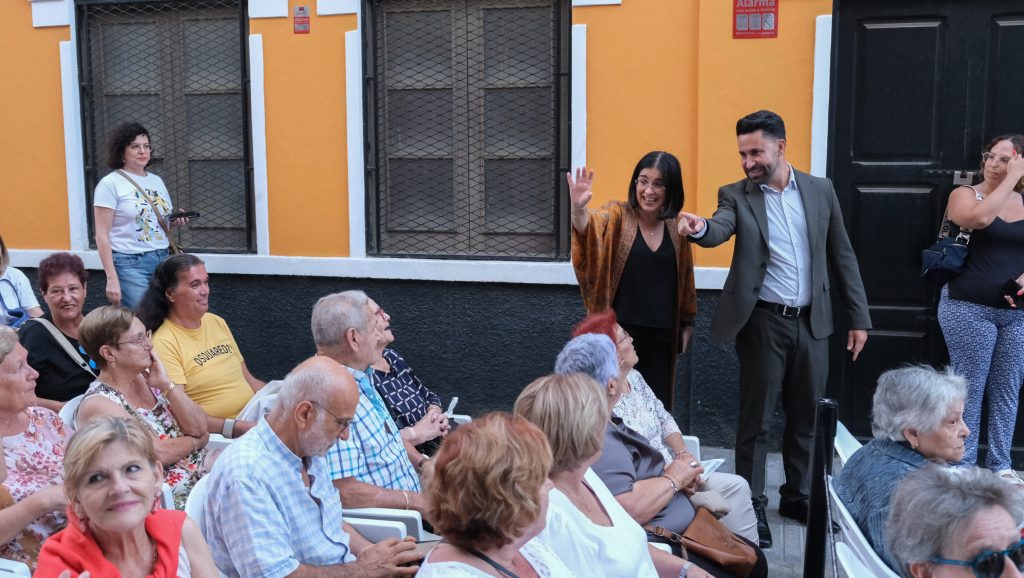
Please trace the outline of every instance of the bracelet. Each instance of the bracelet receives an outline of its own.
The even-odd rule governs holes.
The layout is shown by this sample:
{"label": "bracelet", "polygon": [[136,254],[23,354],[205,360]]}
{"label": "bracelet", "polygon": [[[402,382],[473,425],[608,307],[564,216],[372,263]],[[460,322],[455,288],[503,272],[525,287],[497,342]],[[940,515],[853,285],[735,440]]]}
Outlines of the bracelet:
{"label": "bracelet", "polygon": [[197,440],[194,436],[190,436],[193,442],[193,453],[197,452],[198,451]]}
{"label": "bracelet", "polygon": [[684,449],[677,451],[673,454],[675,456],[673,457],[678,457],[682,455],[690,454],[691,452],[687,449]]}
{"label": "bracelet", "polygon": [[424,464],[430,459],[428,455],[423,455],[417,462],[415,468],[417,471],[421,471]]}
{"label": "bracelet", "polygon": [[164,396],[167,397],[177,386],[178,385],[173,382],[171,382],[164,393]]}
{"label": "bracelet", "polygon": [[409,510],[410,508],[410,498],[408,492],[402,489],[402,493],[405,501],[405,510]]}
{"label": "bracelet", "polygon": [[233,432],[235,423],[235,419],[225,419],[222,428],[222,435],[226,438],[233,439]]}
{"label": "bracelet", "polygon": [[668,481],[671,486],[673,495],[679,492],[679,488],[676,482],[671,478],[665,474],[663,474],[659,477],[662,477]]}
{"label": "bracelet", "polygon": [[686,578],[689,568],[692,566],[692,562],[688,561],[684,561],[683,565],[677,578]]}

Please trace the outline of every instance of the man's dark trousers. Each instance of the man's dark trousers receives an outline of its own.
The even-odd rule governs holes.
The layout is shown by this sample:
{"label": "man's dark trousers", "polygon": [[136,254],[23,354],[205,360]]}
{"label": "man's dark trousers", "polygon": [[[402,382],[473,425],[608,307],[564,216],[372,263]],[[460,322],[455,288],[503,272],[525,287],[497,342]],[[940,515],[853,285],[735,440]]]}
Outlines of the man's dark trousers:
{"label": "man's dark trousers", "polygon": [[813,435],[816,400],[824,395],[828,372],[828,338],[815,339],[811,332],[808,314],[801,317],[785,317],[769,309],[755,308],[747,322],[736,337],[736,350],[740,360],[740,407],[736,446],[736,473],[749,481],[753,498],[764,502],[768,433],[778,398],[781,391],[786,419],[783,441],[783,462],[786,481],[780,490],[782,504],[806,499],[809,485],[808,472]]}

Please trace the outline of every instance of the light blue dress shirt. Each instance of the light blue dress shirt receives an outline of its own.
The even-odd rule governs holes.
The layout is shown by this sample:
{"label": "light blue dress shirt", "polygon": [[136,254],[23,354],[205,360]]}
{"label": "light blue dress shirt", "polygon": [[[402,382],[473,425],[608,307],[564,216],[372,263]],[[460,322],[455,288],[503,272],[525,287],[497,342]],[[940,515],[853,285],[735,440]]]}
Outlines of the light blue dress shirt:
{"label": "light blue dress shirt", "polygon": [[785,305],[803,307],[811,304],[811,259],[806,216],[800,192],[795,179],[795,172],[790,164],[790,178],[786,187],[781,192],[766,184],[759,185],[764,193],[768,222],[769,260],[759,296],[762,300]]}
{"label": "light blue dress shirt", "polygon": [[340,497],[330,478],[325,458],[318,456],[308,458],[307,472],[311,487],[307,488],[302,478],[302,460],[285,445],[265,420],[261,420],[250,432],[233,442],[220,456],[209,474],[209,496],[207,501],[203,529],[218,568],[229,577],[283,577],[292,573],[302,564],[317,566],[336,565],[356,560],[349,550],[349,536],[344,530]]}
{"label": "light blue dress shirt", "polygon": [[365,372],[346,367],[358,383],[360,393],[359,400],[347,440],[339,440],[328,450],[327,459],[331,477],[335,479],[353,477],[365,483],[392,490],[421,491],[420,481],[404,447],[398,427],[388,412],[385,405]]}

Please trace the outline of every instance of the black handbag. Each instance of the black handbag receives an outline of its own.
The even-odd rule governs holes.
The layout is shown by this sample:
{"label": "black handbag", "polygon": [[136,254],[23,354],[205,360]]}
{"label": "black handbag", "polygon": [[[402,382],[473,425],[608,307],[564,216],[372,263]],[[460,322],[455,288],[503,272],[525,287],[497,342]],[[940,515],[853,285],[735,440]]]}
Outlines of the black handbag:
{"label": "black handbag", "polygon": [[[959,228],[958,234],[954,237],[952,232],[956,224],[949,220],[947,208],[937,241],[922,251],[921,277],[926,280],[938,286],[944,285],[953,279],[964,270],[968,253],[968,246],[973,229]],[[975,189],[976,201],[981,202],[984,198]]]}

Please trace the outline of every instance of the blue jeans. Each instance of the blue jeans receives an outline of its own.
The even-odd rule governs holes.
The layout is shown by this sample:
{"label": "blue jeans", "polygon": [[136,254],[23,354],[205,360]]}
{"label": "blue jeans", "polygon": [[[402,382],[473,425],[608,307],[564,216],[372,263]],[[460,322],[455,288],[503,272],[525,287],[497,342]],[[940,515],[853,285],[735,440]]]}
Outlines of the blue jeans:
{"label": "blue jeans", "polygon": [[131,309],[136,308],[149,285],[150,280],[156,268],[168,255],[168,250],[160,249],[137,254],[129,254],[113,252],[112,257],[115,270],[117,274],[121,290],[121,305]]}

